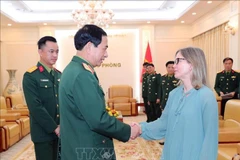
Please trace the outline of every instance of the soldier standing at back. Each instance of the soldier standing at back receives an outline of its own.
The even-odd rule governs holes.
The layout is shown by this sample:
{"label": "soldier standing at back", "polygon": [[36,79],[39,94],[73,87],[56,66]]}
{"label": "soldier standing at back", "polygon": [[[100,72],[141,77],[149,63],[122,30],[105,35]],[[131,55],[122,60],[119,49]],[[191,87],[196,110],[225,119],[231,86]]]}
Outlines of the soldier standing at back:
{"label": "soldier standing at back", "polygon": [[57,160],[58,142],[58,138],[60,135],[59,112],[58,88],[60,80],[61,72],[55,69],[53,66],[56,62],[58,58],[58,53],[59,51],[56,39],[50,36],[46,36],[41,38],[38,42],[38,51],[40,58],[40,60],[37,65],[31,68],[24,74],[23,81],[23,89],[28,108],[30,112],[30,122],[31,138],[34,144],[36,160]]}
{"label": "soldier standing at back", "polygon": [[221,105],[221,115],[224,116],[225,106],[226,102],[230,99],[237,99],[238,92],[239,88],[239,79],[240,81],[239,73],[233,70],[232,67],[233,63],[233,59],[229,57],[228,57],[223,60],[224,68],[224,70],[218,73],[217,73],[216,77],[215,84],[214,88],[216,92],[217,92],[219,96],[224,96],[222,95],[231,93],[231,98],[223,99],[222,98]]}
{"label": "soldier standing at back", "polygon": [[143,68],[145,71],[145,72],[142,76],[142,97],[144,102],[145,112],[147,116],[147,122],[150,122],[150,109],[149,107],[147,98],[148,94],[148,85],[147,83],[149,74],[147,69],[147,65],[150,63],[144,62],[143,64]]}
{"label": "soldier standing at back", "polygon": [[162,93],[161,104],[161,108],[164,109],[170,92],[175,88],[176,88],[179,80],[175,78],[174,74],[174,70],[173,65],[174,65],[174,61],[168,61],[165,66],[166,66],[167,74],[163,75],[162,78]]}
{"label": "soldier standing at back", "polygon": [[150,121],[153,121],[160,117],[162,112],[161,113],[160,105],[160,101],[162,93],[161,74],[158,73],[158,75],[156,72],[153,64],[148,64],[147,69],[149,74],[148,79],[148,104],[150,107]]}

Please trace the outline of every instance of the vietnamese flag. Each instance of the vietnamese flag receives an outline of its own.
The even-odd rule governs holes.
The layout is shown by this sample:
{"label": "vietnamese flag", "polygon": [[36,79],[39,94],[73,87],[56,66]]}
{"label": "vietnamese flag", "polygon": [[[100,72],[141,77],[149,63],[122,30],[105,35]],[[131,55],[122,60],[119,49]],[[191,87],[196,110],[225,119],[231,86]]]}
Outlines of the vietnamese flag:
{"label": "vietnamese flag", "polygon": [[[146,51],[144,60],[143,64],[145,62],[152,63],[151,49],[150,48],[149,42],[148,42]],[[142,76],[145,72],[145,71],[142,65],[142,71],[140,79],[140,82],[142,82]]]}

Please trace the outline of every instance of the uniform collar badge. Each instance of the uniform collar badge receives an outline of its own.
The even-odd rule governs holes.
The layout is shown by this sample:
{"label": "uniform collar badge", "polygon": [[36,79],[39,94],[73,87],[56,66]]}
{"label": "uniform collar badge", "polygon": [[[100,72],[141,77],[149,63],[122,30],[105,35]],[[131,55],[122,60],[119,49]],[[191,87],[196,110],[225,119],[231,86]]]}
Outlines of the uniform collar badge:
{"label": "uniform collar badge", "polygon": [[44,70],[43,66],[39,66],[39,71],[41,72],[45,71]]}

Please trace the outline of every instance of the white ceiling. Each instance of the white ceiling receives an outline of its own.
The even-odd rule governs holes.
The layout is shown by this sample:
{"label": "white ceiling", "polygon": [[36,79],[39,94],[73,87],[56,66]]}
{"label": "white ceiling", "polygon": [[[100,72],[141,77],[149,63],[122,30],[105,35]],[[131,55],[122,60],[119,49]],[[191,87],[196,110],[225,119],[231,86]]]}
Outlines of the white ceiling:
{"label": "white ceiling", "polygon": [[[119,24],[145,24],[149,21],[155,24],[181,24],[180,21],[185,21],[185,24],[190,24],[202,16],[206,14],[210,11],[214,9],[219,5],[226,1],[212,1],[211,5],[204,0],[195,0],[173,1],[170,0],[166,1],[123,1],[118,1],[106,0],[104,8],[113,10],[114,14],[113,21]],[[49,25],[70,25],[74,24],[71,15],[72,10],[80,7],[78,1],[35,1],[23,1],[19,0],[17,1],[5,0],[1,2],[1,26],[7,26],[10,22],[14,26],[26,26],[30,25],[39,26],[43,25],[43,23],[47,23]],[[191,15],[194,11],[197,15]]]}

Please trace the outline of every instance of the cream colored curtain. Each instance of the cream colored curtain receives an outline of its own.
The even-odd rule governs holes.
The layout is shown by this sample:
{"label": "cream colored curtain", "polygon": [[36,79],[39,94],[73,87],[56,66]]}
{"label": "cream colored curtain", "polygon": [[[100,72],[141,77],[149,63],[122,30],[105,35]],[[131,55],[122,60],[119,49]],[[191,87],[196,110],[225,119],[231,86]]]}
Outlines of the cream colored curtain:
{"label": "cream colored curtain", "polygon": [[223,31],[227,23],[225,23],[221,25],[193,38],[193,45],[200,48],[204,51],[206,58],[208,70],[208,77],[210,85],[212,88],[214,87],[216,74],[220,71],[223,70],[223,62],[222,64],[223,59],[229,55],[229,34]]}

